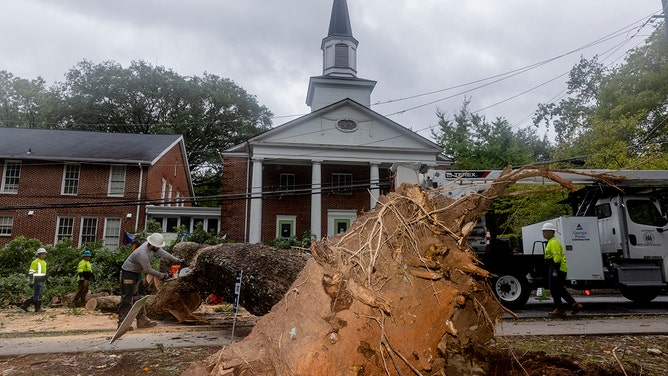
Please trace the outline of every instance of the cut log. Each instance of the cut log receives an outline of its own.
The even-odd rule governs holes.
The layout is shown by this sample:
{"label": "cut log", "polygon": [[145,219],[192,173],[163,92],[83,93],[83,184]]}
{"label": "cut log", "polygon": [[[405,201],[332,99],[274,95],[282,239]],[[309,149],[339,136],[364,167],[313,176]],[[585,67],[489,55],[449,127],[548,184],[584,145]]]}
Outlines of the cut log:
{"label": "cut log", "polygon": [[[149,317],[158,318],[166,311],[170,313],[180,322],[201,323],[207,321],[193,313],[201,301],[201,297],[214,293],[228,302],[235,302],[235,281],[237,272],[243,270],[242,284],[239,304],[252,314],[258,316],[266,314],[284,296],[311,255],[305,251],[279,249],[259,244],[231,243],[203,247],[195,243],[184,242],[176,245],[171,253],[188,261],[191,273],[186,276],[170,280],[164,283],[156,282],[155,295],[146,305]],[[160,268],[165,271],[169,266],[165,264]]]}

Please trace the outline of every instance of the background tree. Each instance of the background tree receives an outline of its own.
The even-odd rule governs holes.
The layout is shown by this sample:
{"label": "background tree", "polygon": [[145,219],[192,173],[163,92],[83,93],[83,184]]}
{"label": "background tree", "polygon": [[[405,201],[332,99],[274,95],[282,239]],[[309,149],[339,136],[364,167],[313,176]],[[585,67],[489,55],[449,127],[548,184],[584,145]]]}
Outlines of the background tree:
{"label": "background tree", "polygon": [[44,80],[40,77],[33,80],[28,80],[17,77],[6,71],[0,71],[0,126],[7,127],[17,127],[38,128],[47,127],[52,115],[57,98],[52,93],[47,90]]}
{"label": "background tree", "polygon": [[539,138],[535,129],[529,128],[514,130],[505,118],[498,117],[492,122],[488,122],[484,116],[470,112],[469,107],[470,100],[466,99],[458,112],[451,121],[443,112],[438,111],[439,127],[436,131],[432,131],[432,135],[438,144],[443,147],[444,153],[456,160],[452,169],[501,169],[508,165],[523,165],[547,158],[550,152],[548,140]]}
{"label": "background tree", "polygon": [[[509,165],[518,166],[548,160],[551,153],[551,146],[545,137],[540,139],[535,129],[529,128],[514,130],[505,118],[498,117],[492,122],[488,122],[483,116],[470,112],[468,108],[470,100],[466,99],[458,112],[451,121],[441,111],[437,113],[440,128],[431,134],[444,149],[444,152],[456,161],[451,168],[459,170],[477,170],[502,169]],[[512,238],[518,237],[522,227],[538,216],[559,216],[565,210],[559,205],[555,204],[559,199],[545,197],[551,195],[559,195],[559,192],[538,195],[506,196],[495,200],[486,216],[486,223],[495,237],[501,235]],[[510,187],[509,192],[526,189],[526,187]]]}
{"label": "background tree", "polygon": [[645,44],[633,50],[620,66],[604,66],[596,57],[590,60],[583,59],[571,70],[568,85],[568,97],[557,103],[540,104],[534,118],[534,123],[554,128],[558,145],[554,156],[559,159],[575,156],[586,156],[586,167],[618,169],[668,169],[668,124],[668,43],[663,29],[657,29],[647,40]]}

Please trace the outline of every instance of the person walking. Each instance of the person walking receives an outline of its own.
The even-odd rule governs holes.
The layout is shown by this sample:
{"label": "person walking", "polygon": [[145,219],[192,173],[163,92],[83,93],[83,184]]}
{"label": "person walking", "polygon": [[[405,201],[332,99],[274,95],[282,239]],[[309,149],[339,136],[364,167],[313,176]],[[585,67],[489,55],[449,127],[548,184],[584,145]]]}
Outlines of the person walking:
{"label": "person walking", "polygon": [[[140,284],[143,283],[142,278],[142,273],[146,273],[163,280],[169,277],[169,273],[163,273],[153,269],[150,264],[151,258],[155,256],[165,259],[173,263],[185,264],[184,260],[175,257],[163,249],[166,244],[162,235],[158,233],[154,233],[148,236],[147,241],[135,249],[126,259],[122,265],[120,274],[121,292],[121,300],[117,306],[118,314],[118,325],[119,327],[131,309],[136,296],[140,289]],[[157,324],[148,318],[144,307],[137,315],[137,328],[147,328],[155,326]]]}
{"label": "person walking", "polygon": [[45,260],[47,253],[46,249],[40,247],[36,252],[36,259],[32,261],[29,270],[29,283],[33,290],[33,294],[31,298],[25,300],[20,307],[23,310],[27,312],[29,307],[34,304],[35,308],[34,312],[37,313],[46,311],[41,306],[41,297],[44,290],[46,278],[47,278],[47,264]]}
{"label": "person walking", "polygon": [[94,278],[91,261],[92,254],[90,250],[85,250],[82,254],[82,259],[79,263],[77,268],[78,278],[77,276],[78,284],[78,289],[76,294],[73,300],[74,307],[83,307],[86,302],[86,296],[88,293],[90,283]]}
{"label": "person walking", "polygon": [[[548,275],[548,286],[552,296],[555,309],[548,316],[557,317],[564,317],[566,314],[567,305],[571,307],[571,312],[573,316],[582,310],[583,306],[575,301],[575,300],[566,289],[565,285],[568,269],[565,252],[561,243],[555,236],[556,228],[554,224],[550,222],[546,222],[542,227],[542,235],[547,240],[547,244],[545,248],[545,261],[547,265]],[[566,304],[562,303],[563,298]]]}

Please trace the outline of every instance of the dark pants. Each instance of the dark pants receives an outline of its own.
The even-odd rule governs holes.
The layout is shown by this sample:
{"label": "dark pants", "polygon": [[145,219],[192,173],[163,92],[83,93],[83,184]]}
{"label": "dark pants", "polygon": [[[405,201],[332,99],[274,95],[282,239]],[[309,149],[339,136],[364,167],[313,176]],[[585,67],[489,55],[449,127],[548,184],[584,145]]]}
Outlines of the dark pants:
{"label": "dark pants", "polygon": [[34,303],[39,303],[41,299],[41,296],[44,290],[45,284],[46,283],[42,280],[35,280],[33,288],[33,295],[31,298]]}
{"label": "dark pants", "polygon": [[89,281],[84,279],[82,279],[78,281],[78,288],[77,293],[74,298],[74,302],[75,306],[82,306],[85,304],[86,300],[86,296],[88,292],[89,288]]}
{"label": "dark pants", "polygon": [[137,273],[121,270],[120,275],[121,299],[117,307],[119,316],[118,323],[121,323],[130,311],[134,302],[135,298],[139,291],[142,283],[141,278],[141,273]]}
{"label": "dark pants", "polygon": [[550,290],[554,303],[555,308],[564,308],[564,303],[562,303],[562,298],[569,306],[575,303],[574,299],[566,289],[565,286],[567,273],[564,272],[555,267],[550,267],[548,270],[548,282]]}

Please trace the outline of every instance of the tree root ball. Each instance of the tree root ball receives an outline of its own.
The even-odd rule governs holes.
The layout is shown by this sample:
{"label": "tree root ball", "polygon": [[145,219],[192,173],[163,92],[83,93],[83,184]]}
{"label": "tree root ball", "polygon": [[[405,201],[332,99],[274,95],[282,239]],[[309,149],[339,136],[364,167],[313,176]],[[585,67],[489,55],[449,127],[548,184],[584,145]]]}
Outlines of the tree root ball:
{"label": "tree root ball", "polygon": [[[402,185],[398,191],[382,198],[374,210],[361,216],[346,233],[314,243],[311,249],[313,255],[279,302],[260,320],[248,337],[227,347],[208,359],[206,364],[193,365],[187,373],[218,375],[400,375],[485,374],[489,366],[485,360],[485,344],[493,337],[496,324],[505,311],[494,296],[487,282],[488,273],[478,265],[478,261],[467,245],[461,243],[463,225],[483,213],[484,207],[477,213],[462,208],[468,201],[443,201],[442,197],[432,198],[418,187]],[[449,213],[460,213],[455,216],[440,215],[438,209],[446,205],[450,207]]]}

